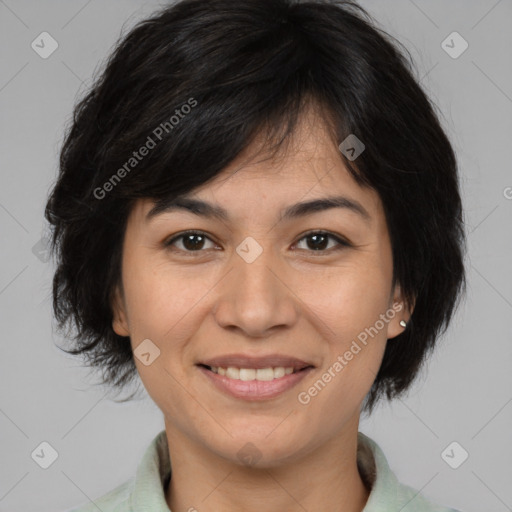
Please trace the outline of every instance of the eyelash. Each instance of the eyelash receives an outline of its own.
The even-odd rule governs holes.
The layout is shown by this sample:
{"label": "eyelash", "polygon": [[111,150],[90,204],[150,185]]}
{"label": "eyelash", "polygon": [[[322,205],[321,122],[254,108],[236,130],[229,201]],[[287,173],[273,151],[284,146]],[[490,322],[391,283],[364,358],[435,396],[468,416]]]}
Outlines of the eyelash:
{"label": "eyelash", "polygon": [[[320,230],[316,231],[311,231],[305,234],[296,242],[299,243],[310,236],[315,235],[325,235],[338,243],[338,246],[330,249],[318,250],[310,250],[306,249],[307,252],[313,253],[313,255],[318,256],[329,254],[334,251],[338,251],[348,247],[352,247],[351,243],[344,239],[327,231]],[[178,249],[172,247],[175,242],[189,235],[198,235],[203,236],[207,239],[215,243],[206,233],[196,230],[190,230],[181,233],[164,242],[164,246],[176,252],[182,252],[188,256],[192,256],[196,253],[206,252],[209,249],[201,249],[194,251]]]}

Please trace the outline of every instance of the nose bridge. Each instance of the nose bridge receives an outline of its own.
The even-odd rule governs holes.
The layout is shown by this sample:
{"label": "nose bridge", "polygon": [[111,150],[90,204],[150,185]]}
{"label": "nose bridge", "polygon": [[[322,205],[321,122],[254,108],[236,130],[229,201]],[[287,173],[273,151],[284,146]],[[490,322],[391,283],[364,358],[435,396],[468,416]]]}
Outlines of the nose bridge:
{"label": "nose bridge", "polygon": [[262,336],[271,328],[284,325],[290,326],[295,320],[296,312],[293,295],[283,283],[284,277],[279,278],[279,269],[283,268],[275,254],[269,239],[258,241],[251,237],[246,237],[237,247],[232,257],[232,270],[229,274],[226,282],[222,284],[215,311],[216,321],[224,327],[235,326],[244,331],[248,335],[257,337]]}
{"label": "nose bridge", "polygon": [[270,269],[277,266],[272,248],[267,243],[265,248],[253,239],[242,242],[236,250],[237,255],[233,257],[235,268],[236,280],[235,287],[238,286],[240,294],[251,296],[253,304],[259,300],[263,300],[267,303],[274,301],[279,291],[275,276]]}

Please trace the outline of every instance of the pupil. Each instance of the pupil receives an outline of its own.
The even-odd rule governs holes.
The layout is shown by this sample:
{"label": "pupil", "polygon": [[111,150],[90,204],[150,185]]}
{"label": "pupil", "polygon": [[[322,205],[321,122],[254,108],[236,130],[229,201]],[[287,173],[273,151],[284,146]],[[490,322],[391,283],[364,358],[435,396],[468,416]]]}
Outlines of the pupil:
{"label": "pupil", "polygon": [[317,240],[317,242],[319,238],[322,238],[323,239],[321,243],[320,244],[320,248],[318,245],[314,245],[314,243],[312,248],[315,250],[324,249],[326,246],[325,241],[326,243],[327,237],[328,236],[321,234],[317,235],[312,235],[308,238],[311,240]]}
{"label": "pupil", "polygon": [[[184,242],[184,246],[189,250],[193,250],[199,248],[201,248],[201,243],[204,242],[203,237],[202,235],[193,234],[185,237]],[[194,243],[190,241],[194,238],[198,239],[196,238],[202,239],[198,242],[200,243]]]}

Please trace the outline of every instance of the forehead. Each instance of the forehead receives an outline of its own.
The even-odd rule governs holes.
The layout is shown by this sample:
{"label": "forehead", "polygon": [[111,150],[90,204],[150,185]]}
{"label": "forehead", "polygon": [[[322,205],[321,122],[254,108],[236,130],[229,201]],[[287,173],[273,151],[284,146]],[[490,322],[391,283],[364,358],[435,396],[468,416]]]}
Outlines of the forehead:
{"label": "forehead", "polygon": [[[261,131],[246,148],[224,169],[215,178],[191,191],[184,197],[197,199],[218,205],[234,219],[251,218],[264,219],[268,214],[274,217],[276,208],[281,214],[287,206],[302,202],[329,197],[343,197],[347,203],[362,204],[362,209],[368,212],[370,218],[382,215],[382,207],[377,192],[367,187],[363,187],[357,183],[344,163],[341,153],[324,119],[315,111],[311,109],[300,117],[294,131],[276,153],[268,153],[268,142],[265,131]],[[152,217],[155,209],[155,203],[149,199],[143,201],[141,214],[145,217]],[[165,212],[168,205],[164,204],[160,211]],[[210,215],[222,219],[222,215]]]}

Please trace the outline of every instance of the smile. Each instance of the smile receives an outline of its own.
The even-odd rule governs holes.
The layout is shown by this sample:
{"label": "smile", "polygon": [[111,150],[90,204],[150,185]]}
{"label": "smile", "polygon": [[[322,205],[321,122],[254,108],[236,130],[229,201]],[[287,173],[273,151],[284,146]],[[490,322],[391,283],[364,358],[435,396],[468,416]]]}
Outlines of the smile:
{"label": "smile", "polygon": [[312,370],[314,366],[307,366],[301,369],[297,368],[280,366],[276,367],[258,368],[218,367],[201,364],[197,366],[210,383],[223,393],[231,397],[247,400],[255,401],[268,400],[277,397],[295,386]]}
{"label": "smile", "polygon": [[220,375],[224,375],[228,378],[237,380],[248,381],[256,380],[261,381],[271,381],[275,379],[283,377],[284,375],[288,375],[294,372],[294,367],[282,367],[254,369],[255,368],[238,368],[230,366],[226,368],[220,367],[210,367],[210,370]]}

